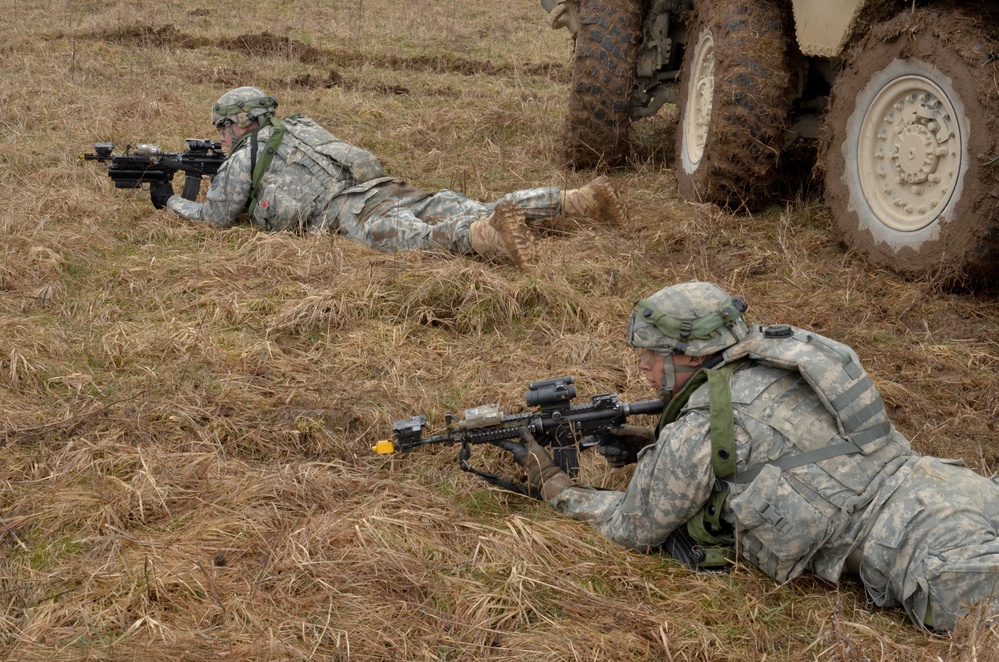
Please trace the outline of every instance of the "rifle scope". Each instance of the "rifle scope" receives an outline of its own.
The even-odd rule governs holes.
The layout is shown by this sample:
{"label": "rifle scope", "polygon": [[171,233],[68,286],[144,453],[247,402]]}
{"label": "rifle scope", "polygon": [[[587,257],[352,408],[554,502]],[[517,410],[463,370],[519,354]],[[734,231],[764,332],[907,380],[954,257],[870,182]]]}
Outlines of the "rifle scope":
{"label": "rifle scope", "polygon": [[574,376],[565,376],[529,383],[529,389],[525,394],[526,405],[539,407],[543,410],[560,407],[571,402],[576,395],[576,389],[574,385]]}

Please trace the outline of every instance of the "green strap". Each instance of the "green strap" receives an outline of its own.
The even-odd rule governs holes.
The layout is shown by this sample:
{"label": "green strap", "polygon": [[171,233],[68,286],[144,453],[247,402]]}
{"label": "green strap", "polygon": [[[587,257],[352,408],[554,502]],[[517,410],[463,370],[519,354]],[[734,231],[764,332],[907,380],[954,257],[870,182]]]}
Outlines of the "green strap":
{"label": "green strap", "polygon": [[263,153],[256,163],[252,175],[251,183],[250,200],[247,210],[251,217],[259,201],[260,192],[260,183],[264,174],[270,165],[285,135],[285,128],[281,120],[272,117],[268,123],[274,130],[264,148]]}
{"label": "green strap", "polygon": [[[735,474],[736,464],[734,445],[734,414],[729,386],[731,375],[744,362],[738,361],[716,369],[704,369],[696,372],[670,402],[663,414],[657,427],[657,436],[665,426],[674,422],[694,391],[707,381],[709,389],[709,416],[712,452],[712,469],[716,479],[722,479]],[[704,568],[716,568],[728,565],[735,557],[733,546],[734,538],[723,531],[720,516],[723,504],[728,495],[728,488],[722,481],[716,480],[712,493],[704,507],[687,522],[687,531],[705,557],[696,566]]]}
{"label": "green strap", "polygon": [[718,368],[705,370],[709,391],[709,411],[712,469],[716,480],[710,497],[703,507],[687,524],[688,532],[696,541],[706,545],[727,547],[733,540],[725,531],[720,518],[723,505],[729,493],[729,487],[722,481],[736,474],[734,415],[729,387],[731,375],[738,366],[738,362]]}
{"label": "green strap", "polygon": [[666,426],[674,422],[694,391],[707,380],[706,370],[700,370],[692,375],[688,381],[678,393],[669,402],[661,417],[656,429],[656,439]]}
{"label": "green strap", "polygon": [[712,465],[716,479],[725,479],[735,474],[736,468],[734,433],[734,415],[729,384],[735,365],[731,364],[716,370],[706,370],[709,390],[709,404],[712,457]]}
{"label": "green strap", "polygon": [[704,545],[721,545],[726,546],[734,541],[731,535],[724,532],[719,519],[723,504],[729,493],[727,485],[720,491],[714,491],[705,504],[687,523],[687,531],[694,540]]}
{"label": "green strap", "polygon": [[729,388],[729,382],[732,374],[743,362],[739,361],[716,369],[704,369],[694,373],[685,385],[669,403],[663,413],[657,426],[656,433],[657,438],[664,428],[675,421],[695,390],[705,382],[709,381],[709,416],[712,445],[712,466],[717,478],[726,478],[736,472],[736,461],[734,447],[734,415]]}

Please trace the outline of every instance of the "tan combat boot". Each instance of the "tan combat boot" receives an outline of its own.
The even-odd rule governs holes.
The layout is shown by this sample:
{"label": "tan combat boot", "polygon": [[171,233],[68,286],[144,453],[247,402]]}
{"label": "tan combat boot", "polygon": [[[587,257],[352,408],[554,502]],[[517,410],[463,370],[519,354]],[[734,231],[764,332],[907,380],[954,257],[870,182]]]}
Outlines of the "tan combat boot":
{"label": "tan combat boot", "polygon": [[501,256],[508,257],[520,268],[532,267],[536,262],[536,254],[533,239],[526,224],[523,211],[517,204],[509,201],[498,204],[491,215],[473,222],[469,227],[469,242],[473,251],[478,254],[489,256]]}
{"label": "tan combat boot", "polygon": [[599,176],[581,188],[561,192],[562,213],[568,217],[586,217],[609,221],[613,226],[621,227],[625,225],[628,219],[626,210],[620,197],[608,177],[604,176]]}

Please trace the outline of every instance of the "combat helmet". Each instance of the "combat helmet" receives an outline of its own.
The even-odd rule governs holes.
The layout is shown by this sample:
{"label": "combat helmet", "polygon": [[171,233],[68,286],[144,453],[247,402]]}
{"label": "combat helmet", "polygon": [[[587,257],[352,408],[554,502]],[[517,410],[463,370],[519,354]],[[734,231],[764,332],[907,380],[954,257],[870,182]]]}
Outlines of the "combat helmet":
{"label": "combat helmet", "polygon": [[666,357],[664,379],[661,394],[666,395],[673,389],[675,376],[669,354],[682,354],[693,357],[701,357],[720,352],[738,342],[750,333],[742,316],[748,307],[742,297],[729,295],[717,285],[704,282],[693,281],[665,287],[651,296],[636,303],[627,328],[627,340],[634,348],[657,350]]}
{"label": "combat helmet", "polygon": [[233,123],[243,128],[247,127],[254,122],[264,123],[260,121],[273,116],[278,105],[277,99],[266,94],[258,88],[246,86],[231,90],[222,95],[214,105],[212,112],[212,124],[220,129],[225,123]]}

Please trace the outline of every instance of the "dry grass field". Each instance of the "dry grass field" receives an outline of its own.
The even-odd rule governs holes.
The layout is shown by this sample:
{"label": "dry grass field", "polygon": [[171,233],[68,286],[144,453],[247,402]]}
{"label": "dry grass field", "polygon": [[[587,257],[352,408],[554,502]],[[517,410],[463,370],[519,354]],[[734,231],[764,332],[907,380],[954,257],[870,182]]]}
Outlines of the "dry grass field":
{"label": "dry grass field", "polygon": [[[438,448],[386,459],[368,451],[396,419],[422,413],[440,430],[444,414],[492,401],[519,412],[528,381],[566,374],[576,376],[581,399],[611,391],[630,401],[650,398],[623,335],[631,302],[675,281],[710,279],[749,300],[752,320],[796,323],[851,344],[864,360],[899,426],[923,453],[960,458],[987,476],[999,469],[999,333],[995,295],[950,291],[932,279],[914,283],[874,269],[836,244],[813,192],[749,218],[680,201],[671,171],[673,126],[667,111],[636,126],[636,158],[614,176],[633,215],[622,232],[596,226],[537,229],[543,259],[537,271],[436,254],[383,254],[332,236],[265,235],[242,226],[221,232],[154,209],[144,192],[114,190],[102,167],[76,159],[97,141],[152,142],[179,152],[186,137],[213,137],[209,106],[230,87],[253,83],[280,98],[282,114],[304,111],[341,137],[378,153],[390,172],[426,189],[453,188],[486,200],[523,186],[583,184],[594,173],[566,171],[558,158],[571,51],[568,34],[549,31],[537,0],[290,0],[283,3],[9,0],[0,16],[0,197],[0,406],[0,658],[12,660],[997,660],[999,639],[970,617],[952,637],[921,634],[897,611],[870,610],[857,583],[833,587],[805,577],[781,586],[745,566],[723,575],[695,575],[666,557],[628,552],[545,506],[488,486],[458,469],[454,448]],[[582,480],[605,487],[624,485],[629,474],[586,456]],[[485,449],[476,454],[482,465],[512,473],[510,459]]]}

